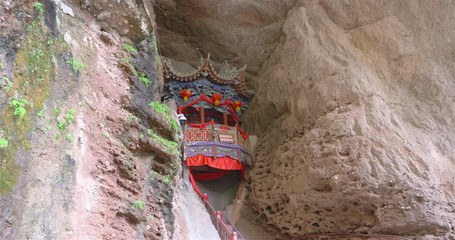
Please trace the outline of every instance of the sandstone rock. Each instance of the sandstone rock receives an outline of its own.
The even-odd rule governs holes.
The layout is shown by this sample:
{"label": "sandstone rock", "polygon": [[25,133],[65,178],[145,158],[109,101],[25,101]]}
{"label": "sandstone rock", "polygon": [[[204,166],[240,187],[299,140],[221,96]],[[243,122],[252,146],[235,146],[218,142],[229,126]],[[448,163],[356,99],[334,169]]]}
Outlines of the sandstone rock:
{"label": "sandstone rock", "polygon": [[[441,237],[452,234],[455,217],[453,210],[454,167],[453,148],[454,124],[453,93],[453,62],[447,62],[439,50],[447,47],[442,39],[425,32],[415,32],[416,24],[432,25],[437,17],[427,13],[428,5],[409,1],[392,2],[338,1],[323,1],[319,4],[312,2],[306,3],[291,12],[284,25],[281,41],[274,53],[264,66],[259,78],[257,94],[244,120],[257,134],[262,133],[256,153],[255,167],[251,173],[252,201],[257,210],[271,223],[290,235],[323,232],[374,232],[413,236],[429,234]],[[441,1],[430,8],[445,17],[450,15],[446,10],[448,2]],[[450,22],[441,22],[438,35],[447,35]],[[417,17],[428,19],[414,23]],[[425,46],[428,41],[433,41],[432,47]]]}
{"label": "sandstone rock", "polygon": [[263,62],[272,52],[279,40],[281,27],[287,12],[294,5],[294,1],[244,1],[240,0],[230,1],[221,1],[201,0],[193,1],[171,0],[169,1],[158,1],[155,11],[157,15],[158,35],[160,40],[162,53],[177,60],[197,66],[201,56],[206,56],[209,52],[214,60],[221,62],[228,61],[239,66],[248,65],[248,72],[255,75],[260,69]]}
{"label": "sandstone rock", "polygon": [[154,29],[154,19],[152,6],[149,4],[141,4],[136,1],[129,0],[127,1],[117,1],[95,0],[74,0],[74,2],[85,8],[99,20],[98,24],[107,31],[110,32],[115,31],[122,36],[130,39],[136,43],[140,42],[146,38]]}

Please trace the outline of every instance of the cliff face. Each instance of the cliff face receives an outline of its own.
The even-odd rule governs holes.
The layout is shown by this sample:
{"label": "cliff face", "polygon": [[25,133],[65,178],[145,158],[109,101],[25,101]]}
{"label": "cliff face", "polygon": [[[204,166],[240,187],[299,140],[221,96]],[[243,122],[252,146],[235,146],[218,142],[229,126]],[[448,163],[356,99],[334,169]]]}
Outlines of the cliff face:
{"label": "cliff face", "polygon": [[[249,176],[251,204],[269,225],[276,226],[280,232],[296,236],[308,233],[329,232],[374,232],[414,236],[433,235],[439,237],[453,235],[455,222],[454,207],[454,140],[455,131],[453,37],[453,1],[295,1],[271,1],[261,4],[257,0],[214,4],[203,0],[191,4],[181,1],[162,3],[161,9],[168,11],[156,11],[163,54],[190,62],[196,60],[197,50],[202,53],[211,52],[214,59],[221,61],[232,58],[250,66],[250,85],[255,87],[256,95],[242,121],[249,131],[259,136],[254,167]],[[171,38],[179,40],[169,44]],[[187,52],[180,49],[194,49]]]}
{"label": "cliff face", "polygon": [[[180,209],[192,195],[187,195],[188,187],[180,186],[179,129],[173,112],[159,103],[163,81],[153,24],[153,9],[132,1],[82,1],[64,2],[60,1],[22,2],[3,1],[0,5],[1,25],[0,48],[1,78],[0,107],[2,111],[0,137],[8,143],[0,148],[0,239],[180,239],[194,231],[186,227],[188,213]],[[205,233],[216,237],[215,229],[207,227]],[[194,205],[195,211],[204,212],[202,206]]]}
{"label": "cliff face", "polygon": [[213,240],[214,229],[195,230],[199,226],[211,225],[191,223],[193,213],[208,221],[198,201],[191,199],[179,176],[178,131],[173,125],[173,116],[150,102],[159,101],[162,82],[158,49],[167,57],[197,65],[201,56],[210,53],[212,60],[247,66],[248,85],[255,90],[255,96],[241,121],[246,129],[259,137],[253,170],[248,175],[249,205],[257,212],[260,222],[279,234],[296,236],[322,232],[367,232],[452,239],[455,234],[455,96],[454,29],[453,1],[370,0],[262,1],[161,0],[125,1],[90,0],[56,1],[45,0],[41,5],[31,1],[4,1],[0,3],[0,111],[0,138],[8,141],[0,149],[0,239],[52,238],[61,239],[198,239],[201,235]]}
{"label": "cliff face", "polygon": [[267,61],[259,76],[257,93],[245,122],[260,135],[260,142],[256,152],[256,164],[251,174],[251,202],[269,223],[274,224],[284,232],[294,235],[311,232],[378,232],[413,236],[430,234],[441,237],[454,232],[454,145],[455,123],[453,90],[454,80],[453,46],[450,42],[453,17],[448,9],[454,9],[453,1],[438,1],[431,4],[410,1],[323,1],[305,3],[291,10],[283,26],[281,42]]}

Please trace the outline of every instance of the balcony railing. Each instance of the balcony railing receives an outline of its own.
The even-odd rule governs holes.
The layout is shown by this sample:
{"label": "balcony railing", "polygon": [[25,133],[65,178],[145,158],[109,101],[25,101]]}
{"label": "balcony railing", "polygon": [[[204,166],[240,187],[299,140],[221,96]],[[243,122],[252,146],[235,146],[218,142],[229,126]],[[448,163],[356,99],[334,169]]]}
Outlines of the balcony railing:
{"label": "balcony railing", "polygon": [[234,159],[251,164],[251,160],[250,143],[247,135],[237,127],[228,126],[214,123],[208,123],[206,124],[190,124],[186,125],[184,133],[185,151],[185,157],[189,157],[200,154],[208,156],[219,157],[228,156]]}

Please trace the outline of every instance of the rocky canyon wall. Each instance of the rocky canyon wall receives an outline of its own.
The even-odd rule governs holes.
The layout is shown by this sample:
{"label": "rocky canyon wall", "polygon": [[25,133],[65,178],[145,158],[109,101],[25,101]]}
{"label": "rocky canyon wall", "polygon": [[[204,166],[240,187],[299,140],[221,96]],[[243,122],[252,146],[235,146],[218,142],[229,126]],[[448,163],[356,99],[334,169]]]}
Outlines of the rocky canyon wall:
{"label": "rocky canyon wall", "polygon": [[283,35],[277,48],[265,65],[259,79],[265,83],[259,85],[247,122],[262,118],[249,126],[262,135],[256,157],[262,160],[257,162],[251,174],[251,201],[268,222],[291,235],[324,232],[374,232],[412,236],[453,234],[454,216],[454,136],[453,59],[446,54],[451,51],[447,40],[453,20],[447,10],[455,7],[447,2],[436,2],[429,7],[424,2],[360,1],[323,1],[305,3],[292,10],[283,26]]}
{"label": "rocky canyon wall", "polygon": [[[0,137],[3,142],[0,149],[0,239],[187,239],[186,236],[206,236],[208,240],[218,238],[202,205],[180,179],[179,128],[174,112],[160,102],[163,81],[154,24],[154,14],[151,2],[121,1],[0,1],[0,108],[2,112],[0,119]],[[198,232],[201,226],[190,222],[189,215],[197,213],[205,228]],[[192,204],[193,212],[186,211],[186,204]]]}
{"label": "rocky canyon wall", "polygon": [[256,89],[255,97],[242,121],[249,131],[259,136],[253,169],[249,175],[250,203],[262,218],[264,223],[282,233],[297,236],[310,233],[333,232],[383,233],[414,237],[423,236],[441,239],[454,237],[455,214],[454,175],[455,117],[453,41],[454,1],[344,1],[340,0],[302,1],[213,1],[159,1],[157,23],[163,54],[181,60],[196,64],[200,54],[212,53],[212,58],[219,61],[233,59],[235,63],[248,63],[250,85]]}

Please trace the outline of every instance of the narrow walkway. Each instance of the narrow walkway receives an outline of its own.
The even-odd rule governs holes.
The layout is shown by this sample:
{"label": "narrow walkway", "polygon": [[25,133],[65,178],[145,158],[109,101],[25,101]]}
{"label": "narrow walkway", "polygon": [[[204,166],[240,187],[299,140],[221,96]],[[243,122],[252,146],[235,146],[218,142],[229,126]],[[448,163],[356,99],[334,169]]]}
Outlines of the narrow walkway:
{"label": "narrow walkway", "polygon": [[192,188],[188,182],[184,180],[181,185],[177,190],[174,199],[173,210],[175,217],[176,226],[174,235],[172,239],[175,240],[220,240],[219,235],[212,223],[204,205],[200,200],[200,198]]}
{"label": "narrow walkway", "polygon": [[240,234],[237,228],[232,224],[230,222],[227,218],[225,214],[223,214],[219,211],[215,211],[208,201],[208,198],[206,194],[202,197],[204,204],[209,214],[213,224],[218,232],[220,236],[221,240],[241,240],[245,239]]}

